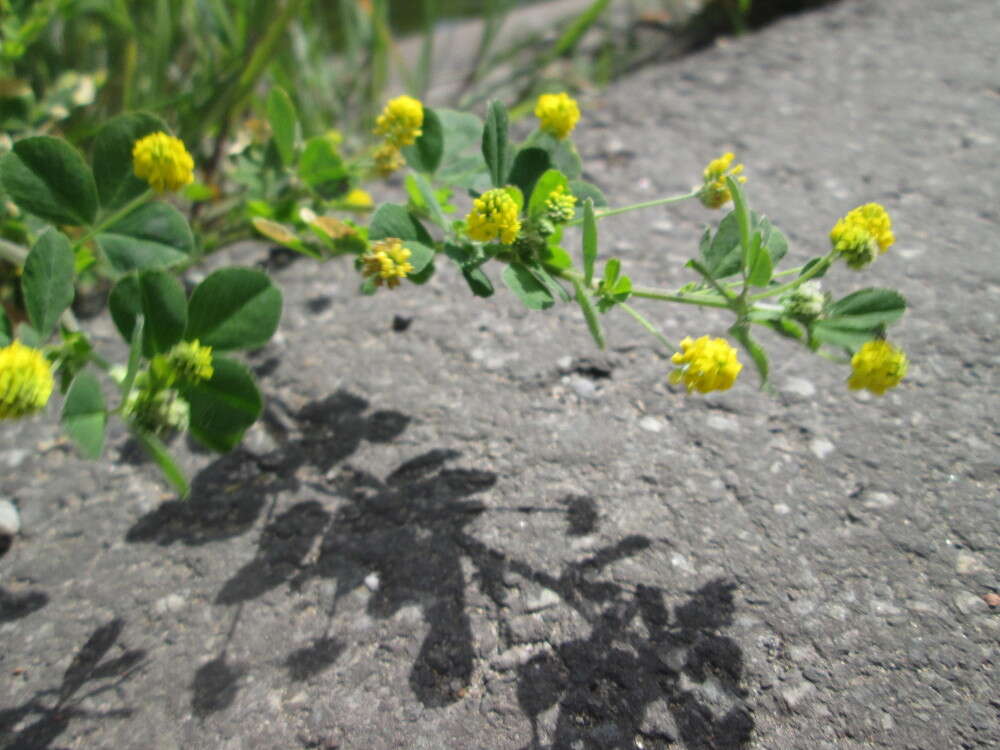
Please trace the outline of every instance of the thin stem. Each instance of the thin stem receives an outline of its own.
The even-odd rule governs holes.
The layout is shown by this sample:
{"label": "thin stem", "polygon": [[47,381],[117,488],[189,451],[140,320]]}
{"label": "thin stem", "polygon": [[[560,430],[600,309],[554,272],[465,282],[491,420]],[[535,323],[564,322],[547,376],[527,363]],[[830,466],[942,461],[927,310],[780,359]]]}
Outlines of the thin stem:
{"label": "thin stem", "polygon": [[[699,191],[693,191],[682,195],[674,196],[633,204],[627,206],[595,212],[595,219],[601,219],[617,215],[631,211],[679,202],[697,196]],[[566,226],[573,226],[581,224],[584,219],[581,218],[568,222]]]}
{"label": "thin stem", "polygon": [[714,294],[710,297],[699,297],[694,294],[677,294],[650,287],[632,287],[631,296],[679,303],[726,309],[730,307],[729,303]]}
{"label": "thin stem", "polygon": [[792,281],[769,290],[749,297],[751,302],[778,295],[795,288],[813,277],[826,270],[833,261],[836,255],[836,251],[832,251],[820,261],[814,264],[809,270]]}
{"label": "thin stem", "polygon": [[28,249],[22,246],[4,239],[0,238],[0,258],[7,261],[16,266],[23,266],[29,251]]}
{"label": "thin stem", "polygon": [[129,202],[119,210],[106,217],[99,222],[74,243],[76,247],[82,246],[97,234],[126,216],[136,209],[150,200],[153,194],[152,188],[147,190]]}
{"label": "thin stem", "polygon": [[630,315],[644,328],[665,346],[669,350],[675,347],[657,328],[635,309],[626,303],[619,303],[618,306]]}

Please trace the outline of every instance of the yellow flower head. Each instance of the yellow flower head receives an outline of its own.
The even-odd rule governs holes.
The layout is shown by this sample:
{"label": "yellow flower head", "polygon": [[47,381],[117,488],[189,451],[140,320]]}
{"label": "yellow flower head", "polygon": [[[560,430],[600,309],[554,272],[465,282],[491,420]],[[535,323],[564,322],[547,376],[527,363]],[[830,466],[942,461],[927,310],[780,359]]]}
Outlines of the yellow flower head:
{"label": "yellow flower head", "polygon": [[849,267],[857,270],[867,266],[881,253],[885,253],[895,240],[891,227],[891,221],[883,206],[876,203],[870,203],[854,209],[837,222],[831,232],[830,237],[833,248],[843,257]]}
{"label": "yellow flower head", "polygon": [[200,341],[196,339],[192,341],[182,341],[175,345],[167,355],[167,372],[175,379],[190,383],[195,383],[213,378],[214,370],[212,363],[212,347],[200,345]]}
{"label": "yellow flower head", "polygon": [[689,392],[696,390],[702,393],[718,390],[727,390],[732,386],[743,366],[738,359],[738,352],[725,339],[719,338],[711,339],[707,336],[703,336],[696,340],[686,337],[680,343],[681,351],[673,355],[672,362],[680,366],[670,374],[670,380],[674,385],[683,381]]}
{"label": "yellow flower head", "polygon": [[389,101],[383,111],[376,120],[375,134],[384,136],[387,142],[398,148],[413,144],[422,133],[422,126],[424,117],[423,106],[419,100],[405,95]]}
{"label": "yellow flower head", "polygon": [[378,146],[373,153],[373,158],[375,171],[379,176],[386,177],[405,165],[405,160],[397,146],[387,142]]}
{"label": "yellow flower head", "polygon": [[386,285],[390,288],[394,288],[399,285],[401,279],[405,278],[415,269],[408,261],[411,255],[411,251],[403,246],[401,240],[394,238],[388,238],[374,244],[361,258],[362,262],[362,273],[365,278],[373,277],[376,286]]}
{"label": "yellow flower head", "polygon": [[0,349],[0,419],[10,419],[19,418],[41,410],[47,403],[53,389],[54,382],[51,367],[48,361],[39,350],[24,345],[18,340],[14,340],[11,344]]}
{"label": "yellow flower head", "polygon": [[346,208],[357,211],[366,211],[371,209],[374,204],[372,197],[368,192],[360,188],[354,188],[345,195],[342,200]]}
{"label": "yellow flower head", "polygon": [[746,177],[740,176],[744,168],[742,164],[731,166],[735,158],[734,154],[729,152],[709,163],[703,173],[703,185],[698,195],[702,203],[708,208],[715,209],[719,208],[731,200],[732,196],[726,182],[726,176],[736,177],[740,183],[746,183]]}
{"label": "yellow flower head", "polygon": [[194,162],[181,140],[162,132],[155,132],[136,141],[133,148],[133,168],[136,176],[147,181],[154,190],[161,193],[179,190],[193,181]]}
{"label": "yellow flower head", "polygon": [[540,129],[560,140],[564,139],[572,132],[580,118],[579,104],[566,93],[544,94],[538,98],[534,112],[540,121]]}
{"label": "yellow flower head", "polygon": [[848,380],[848,387],[853,390],[867,389],[878,395],[883,395],[885,391],[898,385],[907,372],[908,362],[903,351],[880,339],[867,341],[851,359],[852,374]]}
{"label": "yellow flower head", "polygon": [[558,185],[548,196],[545,203],[546,218],[556,223],[564,223],[573,219],[575,215],[575,205],[577,201],[576,197],[567,191],[564,185]]}
{"label": "yellow flower head", "polygon": [[498,239],[504,244],[512,244],[516,239],[521,228],[518,205],[505,189],[497,188],[486,192],[473,201],[473,209],[466,218],[468,236],[473,240],[486,242]]}

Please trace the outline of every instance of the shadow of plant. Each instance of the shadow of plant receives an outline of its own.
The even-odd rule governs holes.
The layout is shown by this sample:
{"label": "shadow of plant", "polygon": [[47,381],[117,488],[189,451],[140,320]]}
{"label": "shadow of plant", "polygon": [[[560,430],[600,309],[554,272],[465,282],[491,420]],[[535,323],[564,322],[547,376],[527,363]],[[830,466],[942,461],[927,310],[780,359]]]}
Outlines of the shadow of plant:
{"label": "shadow of plant", "polygon": [[[139,666],[145,657],[143,650],[126,650],[114,658],[104,659],[118,639],[124,627],[124,620],[116,619],[96,629],[66,669],[59,687],[38,692],[31,700],[17,707],[0,711],[0,740],[5,748],[12,750],[42,750],[49,747],[68,727],[72,719],[126,718],[132,715],[132,709],[126,708],[103,711],[89,711],[78,707],[81,702],[109,692],[117,692],[119,687]],[[38,719],[16,732],[15,727],[34,714]],[[102,683],[81,694],[84,687],[91,682]]]}
{"label": "shadow of plant", "polygon": [[12,593],[0,586],[0,623],[6,623],[26,616],[46,606],[49,600],[48,595],[41,591],[30,591],[22,593]]}

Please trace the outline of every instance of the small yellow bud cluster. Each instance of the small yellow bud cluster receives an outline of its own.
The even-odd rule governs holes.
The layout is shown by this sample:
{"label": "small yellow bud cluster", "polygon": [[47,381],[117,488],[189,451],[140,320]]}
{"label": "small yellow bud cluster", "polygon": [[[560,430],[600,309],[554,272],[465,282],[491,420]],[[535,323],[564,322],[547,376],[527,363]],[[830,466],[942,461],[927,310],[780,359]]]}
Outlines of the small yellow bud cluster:
{"label": "small yellow bud cluster", "polygon": [[136,176],[147,181],[154,190],[160,193],[179,190],[193,181],[194,162],[181,140],[162,132],[155,132],[140,139],[133,145],[133,169]]}
{"label": "small yellow bud cluster", "polygon": [[473,209],[466,218],[468,236],[473,240],[487,242],[498,239],[504,244],[512,244],[516,239],[521,228],[518,206],[508,192],[500,187],[486,192],[473,201]]}
{"label": "small yellow bud cluster", "polygon": [[867,389],[878,395],[883,395],[885,391],[898,385],[906,374],[908,366],[908,362],[904,352],[880,338],[866,342],[851,359],[852,374],[848,380],[848,387],[853,390]]}
{"label": "small yellow bud cluster", "polygon": [[362,212],[370,210],[374,204],[372,197],[368,192],[360,188],[354,188],[347,193],[342,199],[345,208],[353,211]]}
{"label": "small yellow bud cluster", "polygon": [[815,319],[821,316],[828,302],[828,295],[822,291],[821,282],[817,280],[809,280],[804,282],[798,287],[788,292],[780,298],[785,311],[789,315],[801,318]]}
{"label": "small yellow bud cluster", "polygon": [[696,340],[686,337],[680,343],[681,351],[673,355],[672,362],[680,366],[670,374],[670,382],[676,384],[683,382],[689,392],[696,390],[702,393],[718,390],[727,390],[732,386],[742,368],[736,349],[729,345],[725,339],[719,338],[711,339],[707,336],[703,336]]}
{"label": "small yellow bud cluster", "polygon": [[51,366],[41,351],[24,345],[19,340],[15,340],[7,346],[0,349],[0,419],[15,419],[40,411],[47,403],[53,389],[54,383]]}
{"label": "small yellow bud cluster", "polygon": [[891,221],[883,206],[876,203],[870,203],[854,209],[837,222],[831,232],[830,237],[833,249],[842,256],[849,267],[856,270],[863,268],[873,262],[878,255],[886,252],[895,240],[891,227]]}
{"label": "small yellow bud cluster", "polygon": [[214,369],[212,363],[212,347],[200,345],[200,341],[196,339],[192,341],[182,341],[175,345],[166,356],[166,371],[171,382],[178,381],[189,383],[195,383],[205,380],[210,380],[214,374]]}
{"label": "small yellow bud cluster", "polygon": [[731,166],[735,158],[734,153],[728,152],[708,164],[703,173],[703,185],[698,195],[699,199],[707,208],[716,209],[724,205],[732,199],[731,193],[726,183],[726,176],[736,177],[740,183],[746,183],[746,177],[740,175],[744,168],[742,164]]}
{"label": "small yellow bud cluster", "polygon": [[374,244],[366,253],[361,256],[363,277],[374,278],[374,283],[378,286],[386,285],[391,289],[399,285],[401,279],[405,278],[415,269],[409,261],[412,252],[403,246],[401,240],[394,238],[388,238]]}
{"label": "small yellow bud cluster", "polygon": [[557,94],[543,94],[538,98],[534,112],[539,119],[541,130],[560,140],[564,139],[572,132],[580,118],[579,104],[566,93]]}
{"label": "small yellow bud cluster", "polygon": [[374,131],[376,135],[384,136],[387,143],[399,148],[413,144],[422,133],[422,128],[424,117],[423,105],[418,99],[403,95],[388,102],[383,111],[377,118]]}
{"label": "small yellow bud cluster", "polygon": [[558,185],[548,196],[545,203],[545,208],[546,218],[555,223],[565,223],[573,219],[575,215],[575,205],[577,201],[576,197],[567,191],[564,185]]}

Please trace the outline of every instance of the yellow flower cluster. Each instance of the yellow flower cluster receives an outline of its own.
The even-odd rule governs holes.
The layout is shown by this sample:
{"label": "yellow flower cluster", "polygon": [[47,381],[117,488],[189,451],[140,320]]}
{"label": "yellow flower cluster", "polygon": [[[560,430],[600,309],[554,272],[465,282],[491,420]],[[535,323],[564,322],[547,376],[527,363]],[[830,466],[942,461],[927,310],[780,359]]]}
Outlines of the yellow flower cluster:
{"label": "yellow flower cluster", "polygon": [[362,273],[365,278],[373,277],[376,286],[386,285],[390,288],[394,288],[399,285],[401,279],[405,278],[415,269],[409,261],[412,252],[403,246],[401,240],[394,238],[388,238],[374,244],[361,258],[362,262]]}
{"label": "yellow flower cluster", "polygon": [[387,142],[397,148],[413,144],[422,133],[422,128],[424,117],[423,106],[421,102],[415,98],[403,95],[389,101],[381,114],[377,117],[374,131],[376,135],[384,136]]}
{"label": "yellow flower cluster", "polygon": [[19,340],[15,340],[7,346],[0,349],[0,419],[10,419],[19,418],[41,410],[47,403],[53,389],[54,383],[51,366],[41,351],[24,345]]}
{"label": "yellow flower cluster", "polygon": [[543,94],[538,98],[534,112],[539,119],[541,130],[560,140],[565,139],[574,129],[580,118],[579,104],[566,93],[557,94]]}
{"label": "yellow flower cluster", "polygon": [[147,181],[154,190],[161,193],[179,190],[193,181],[194,162],[181,140],[162,132],[155,132],[136,141],[133,148],[133,169],[136,176]]}
{"label": "yellow flower cluster", "polygon": [[558,185],[548,196],[545,203],[545,210],[547,218],[556,223],[564,223],[573,219],[575,215],[575,205],[577,201],[576,197],[567,191],[565,185]]}
{"label": "yellow flower cluster", "polygon": [[853,390],[867,389],[878,395],[883,395],[885,391],[898,385],[907,372],[908,362],[904,352],[881,339],[867,341],[851,359],[852,374],[848,380],[848,387]]}
{"label": "yellow flower cluster", "polygon": [[727,390],[733,385],[742,368],[736,349],[729,345],[725,339],[719,338],[711,339],[707,336],[703,336],[696,340],[686,337],[680,343],[681,351],[673,355],[672,362],[680,366],[670,374],[670,382],[676,384],[683,382],[689,392],[696,390],[702,393],[718,390]]}
{"label": "yellow flower cluster", "polygon": [[201,345],[199,340],[190,341],[182,341],[175,345],[167,355],[167,369],[172,378],[189,383],[195,383],[212,378],[214,371],[212,364],[212,347]]}
{"label": "yellow flower cluster", "polygon": [[348,209],[361,212],[370,210],[374,204],[372,197],[368,192],[360,188],[354,188],[347,193],[342,199],[344,206]]}
{"label": "yellow flower cluster", "polygon": [[742,164],[731,166],[735,158],[734,153],[728,152],[708,164],[703,173],[703,185],[698,195],[699,199],[707,208],[716,209],[721,207],[732,199],[731,193],[726,183],[726,176],[736,177],[741,184],[746,182],[746,176],[740,176],[744,168]]}
{"label": "yellow flower cluster", "polygon": [[860,269],[871,263],[880,253],[885,253],[895,240],[891,227],[891,221],[883,206],[876,203],[870,203],[854,209],[837,222],[831,232],[830,237],[833,249],[844,258],[848,266],[853,269]]}
{"label": "yellow flower cluster", "polygon": [[497,188],[486,192],[473,201],[473,209],[466,218],[468,236],[473,240],[486,242],[498,239],[504,244],[512,244],[516,239],[521,228],[518,205],[505,189]]}

